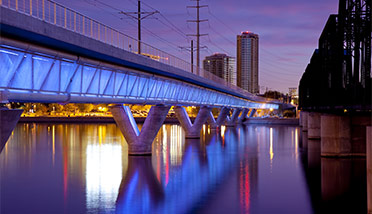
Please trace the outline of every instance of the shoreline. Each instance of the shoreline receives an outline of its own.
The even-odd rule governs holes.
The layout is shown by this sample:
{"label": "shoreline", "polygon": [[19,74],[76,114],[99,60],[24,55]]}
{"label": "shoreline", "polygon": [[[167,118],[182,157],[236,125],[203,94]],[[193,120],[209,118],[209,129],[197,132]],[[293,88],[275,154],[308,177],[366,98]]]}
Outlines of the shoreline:
{"label": "shoreline", "polygon": [[[98,116],[94,117],[90,117],[83,116],[79,117],[21,117],[19,121],[21,123],[115,123],[114,117],[100,117]],[[284,125],[299,126],[299,118],[248,118],[242,123],[246,125],[252,124],[259,125]],[[167,124],[179,124],[178,118],[173,118],[167,117],[164,123]],[[134,117],[135,121],[138,123],[144,123],[146,117]],[[196,118],[190,118],[192,122]]]}
{"label": "shoreline", "polygon": [[[102,117],[98,116],[92,117],[80,116],[82,117],[76,116],[78,117],[21,117],[19,121],[19,122],[24,123],[115,123],[115,121],[113,117]],[[175,124],[179,123],[177,119],[178,118],[166,118],[165,122],[163,123],[170,124]],[[146,117],[136,117],[134,118],[137,123],[144,123]]]}

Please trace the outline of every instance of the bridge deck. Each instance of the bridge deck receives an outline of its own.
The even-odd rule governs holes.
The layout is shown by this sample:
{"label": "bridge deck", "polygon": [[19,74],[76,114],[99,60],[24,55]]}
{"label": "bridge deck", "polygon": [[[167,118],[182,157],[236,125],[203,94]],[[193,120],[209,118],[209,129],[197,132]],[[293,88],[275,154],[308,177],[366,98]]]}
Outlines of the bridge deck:
{"label": "bridge deck", "polygon": [[[210,73],[200,70],[200,76],[187,72],[189,65],[171,56],[167,60],[161,59],[157,61],[145,56],[130,52],[125,50],[125,42],[120,46],[106,43],[92,34],[92,27],[90,37],[83,32],[73,31],[66,26],[58,26],[56,22],[52,23],[44,17],[36,16],[31,12],[26,14],[26,10],[22,12],[7,8],[8,6],[3,3],[1,10],[1,23],[2,45],[9,45],[26,50],[32,55],[35,51],[30,49],[42,50],[41,53],[45,53],[45,49],[39,48],[42,47],[48,48],[47,53],[55,52],[49,56],[57,55],[62,56],[66,53],[69,57],[74,56],[79,59],[83,57],[91,59],[97,62],[109,63],[115,66],[119,65],[123,68],[132,72],[144,72],[152,75],[161,76],[181,82],[208,89],[212,91],[222,92],[222,94],[242,99],[249,103],[256,102],[265,103],[267,100],[253,95],[235,86],[228,85],[226,82]],[[165,53],[158,51],[160,56]],[[114,31],[110,28],[112,37]],[[277,108],[277,105],[272,105],[271,107]],[[118,39],[115,44],[120,44]],[[3,38],[13,38],[11,40]],[[117,34],[118,38],[122,35]],[[83,93],[82,89],[79,93]]]}

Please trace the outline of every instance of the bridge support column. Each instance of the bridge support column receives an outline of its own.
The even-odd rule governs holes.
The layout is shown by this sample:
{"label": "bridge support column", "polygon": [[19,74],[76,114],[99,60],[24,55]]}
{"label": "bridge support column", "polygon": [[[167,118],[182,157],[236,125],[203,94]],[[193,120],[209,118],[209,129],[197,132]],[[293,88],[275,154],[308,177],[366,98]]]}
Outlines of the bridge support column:
{"label": "bridge support column", "polygon": [[368,214],[372,214],[372,126],[368,126],[367,128],[366,126],[366,143],[367,155],[366,159],[367,163],[367,200],[368,206],[367,204]]}
{"label": "bridge support column", "polygon": [[320,139],[320,118],[321,114],[316,112],[309,112],[307,116],[308,124],[307,129],[308,127],[308,138],[311,139]]}
{"label": "bridge support column", "polygon": [[227,115],[229,114],[230,110],[230,109],[226,107],[222,107],[219,115],[216,121],[216,124],[219,126],[224,125],[224,124],[227,119]]}
{"label": "bridge support column", "polygon": [[0,107],[0,153],[5,146],[5,145],[8,140],[8,139],[15,127],[23,111],[24,110],[16,109],[12,110],[4,107]]}
{"label": "bridge support column", "polygon": [[211,110],[208,115],[207,122],[210,126],[211,129],[217,129],[218,126],[215,119],[213,114]]}
{"label": "bridge support column", "polygon": [[207,121],[211,128],[212,129],[216,129],[220,126],[224,124],[224,123],[227,118],[228,112],[229,114],[230,109],[225,107],[222,107],[221,109],[218,117],[216,121],[211,111],[208,116]]}
{"label": "bridge support column", "polygon": [[338,157],[351,155],[352,149],[351,145],[350,130],[350,117],[346,116],[342,116],[329,114],[321,114],[321,156],[334,156]]}
{"label": "bridge support column", "polygon": [[301,121],[300,126],[302,126],[302,131],[307,132],[308,130],[308,112],[302,111],[301,110],[300,115]]}
{"label": "bridge support column", "polygon": [[131,112],[129,106],[117,105],[113,105],[109,107],[112,114],[117,125],[118,125],[128,144],[128,155],[151,155],[152,143],[156,136],[159,130],[163,124],[166,118],[166,116],[171,106],[156,105],[158,106],[152,106],[144,123],[141,132],[140,132]]}
{"label": "bridge support column", "polygon": [[237,109],[234,109],[232,116],[229,118],[227,120],[226,126],[231,127],[235,126],[236,124],[237,118],[238,120],[239,115],[242,110],[239,108],[235,108]]}
{"label": "bridge support column", "polygon": [[255,109],[251,109],[249,113],[249,116],[247,117],[253,117],[257,110]]}
{"label": "bridge support column", "polygon": [[243,123],[243,122],[246,118],[249,111],[250,110],[246,108],[242,110],[242,114],[241,115],[238,119],[238,123],[241,123],[239,124]]}
{"label": "bridge support column", "polygon": [[197,116],[195,119],[194,123],[192,124],[190,119],[184,107],[176,106],[175,105],[174,109],[176,116],[186,133],[186,138],[200,138],[200,132],[202,128],[203,124],[205,124],[206,123],[211,111],[211,108],[204,106],[201,107]]}

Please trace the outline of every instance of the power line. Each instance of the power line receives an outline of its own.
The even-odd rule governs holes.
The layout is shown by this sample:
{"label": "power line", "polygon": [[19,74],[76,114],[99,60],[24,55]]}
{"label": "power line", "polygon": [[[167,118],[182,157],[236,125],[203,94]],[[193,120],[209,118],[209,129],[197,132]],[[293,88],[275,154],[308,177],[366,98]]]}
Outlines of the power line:
{"label": "power line", "polygon": [[[138,29],[137,27],[138,33],[138,45],[137,50],[138,48],[138,54],[141,54],[141,21],[146,18],[159,12],[157,11],[148,12],[144,11],[141,11],[141,2],[142,1],[138,0],[138,6],[137,4],[138,10],[137,12],[128,12],[120,11],[119,13],[130,17],[136,20],[138,24]],[[145,16],[140,16],[143,15]]]}
{"label": "power line", "polygon": [[[147,28],[143,26],[144,30],[152,35],[158,40],[166,44],[170,47],[174,49],[179,51],[178,47],[179,46],[168,41],[157,35]],[[110,11],[109,11],[102,7],[89,2],[88,0],[85,0],[87,3],[92,5],[105,11],[111,15],[119,19],[124,21],[128,24],[134,27],[136,27],[135,25],[127,20],[126,20],[119,16],[115,13],[113,13]],[[110,8],[118,12],[122,11],[121,10],[113,7],[101,1],[97,0],[92,0],[102,5]]]}
{"label": "power line", "polygon": [[208,34],[209,43],[216,47],[218,49],[219,49],[228,54],[229,52],[223,48],[219,46],[213,42],[212,41],[210,38],[210,37]]}
{"label": "power line", "polygon": [[[196,20],[188,20],[188,22],[195,22],[196,24],[196,34],[189,36],[196,36],[197,40],[197,45],[196,43],[197,49],[197,69],[199,69],[200,65],[200,37],[203,36],[208,35],[206,34],[200,34],[200,23],[203,22],[208,21],[206,20],[201,20],[199,16],[200,15],[199,12],[200,8],[208,7],[205,5],[200,5],[200,0],[193,0],[196,1],[196,6],[187,6],[187,8],[195,8],[197,12],[197,15]],[[197,75],[199,72],[200,71],[197,71]]]}
{"label": "power line", "polygon": [[209,14],[222,24],[232,32],[235,34],[236,32],[221,20],[211,12],[210,8],[208,6],[208,10]]}

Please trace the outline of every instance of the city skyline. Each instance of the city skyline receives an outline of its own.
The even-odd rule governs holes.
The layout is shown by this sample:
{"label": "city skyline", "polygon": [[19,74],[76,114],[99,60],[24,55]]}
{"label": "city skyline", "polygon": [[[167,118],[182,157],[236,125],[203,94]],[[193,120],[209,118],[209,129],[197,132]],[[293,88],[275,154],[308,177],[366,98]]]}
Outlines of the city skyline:
{"label": "city skyline", "polygon": [[[297,1],[293,0],[277,1],[256,1],[243,2],[236,0],[227,3],[223,1],[213,1],[208,0],[199,2],[203,5],[209,5],[209,7],[200,9],[200,19],[209,19],[209,22],[201,23],[201,32],[210,34],[201,38],[201,46],[208,46],[208,50],[204,49],[201,52],[201,61],[207,56],[216,53],[224,53],[230,56],[236,57],[236,36],[243,31],[251,31],[260,35],[260,83],[261,89],[271,89],[287,93],[289,87],[298,87],[299,80],[307,65],[308,61],[318,44],[318,39],[329,15],[338,11],[338,0]],[[189,61],[191,55],[177,46],[185,47],[191,45],[177,30],[171,29],[172,25],[162,18],[163,15],[174,25],[185,34],[195,34],[196,28],[195,23],[187,23],[187,20],[195,19],[195,9],[187,9],[186,6],[195,5],[195,2],[189,1],[176,2],[168,0],[143,0],[143,11],[153,11],[148,5],[162,13],[151,17],[142,22],[143,27],[142,40],[146,43]],[[78,1],[66,0],[58,2],[78,11],[135,38],[137,37],[137,29],[136,20],[120,15],[118,11],[136,11],[137,1],[131,0],[122,1],[114,0],[101,1],[95,0]],[[195,45],[196,38],[188,37],[193,40]],[[196,65],[195,53],[193,61]]]}

